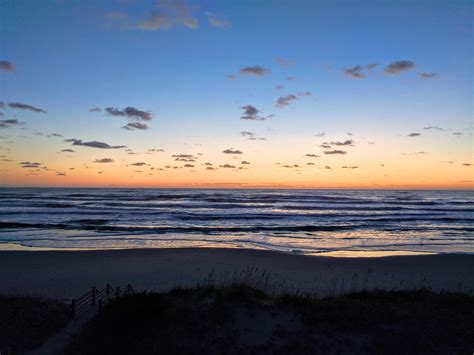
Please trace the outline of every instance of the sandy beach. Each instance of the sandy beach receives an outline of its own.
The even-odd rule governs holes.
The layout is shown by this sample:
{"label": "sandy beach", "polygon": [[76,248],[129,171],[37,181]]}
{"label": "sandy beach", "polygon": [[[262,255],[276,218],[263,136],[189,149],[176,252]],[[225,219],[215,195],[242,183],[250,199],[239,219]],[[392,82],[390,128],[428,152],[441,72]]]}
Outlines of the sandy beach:
{"label": "sandy beach", "polygon": [[298,255],[276,252],[238,249],[185,248],[181,249],[151,249],[80,251],[0,251],[0,293],[46,295],[60,298],[77,297],[94,286],[102,288],[108,283],[114,286],[124,286],[130,283],[136,290],[167,290],[177,287],[192,286],[209,282],[224,283],[245,281],[273,292],[292,291],[316,293],[320,295],[332,295],[364,289],[413,289],[425,287],[435,290],[463,291],[472,292],[474,288],[474,255],[456,255],[452,254],[434,255],[399,256],[370,258],[362,257],[350,258]]}

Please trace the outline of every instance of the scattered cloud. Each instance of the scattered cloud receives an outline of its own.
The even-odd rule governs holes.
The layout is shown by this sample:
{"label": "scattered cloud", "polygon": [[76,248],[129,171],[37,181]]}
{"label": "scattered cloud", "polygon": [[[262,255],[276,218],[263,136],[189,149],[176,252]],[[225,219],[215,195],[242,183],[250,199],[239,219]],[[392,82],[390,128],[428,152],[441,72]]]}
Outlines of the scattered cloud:
{"label": "scattered cloud", "polygon": [[432,130],[443,131],[446,129],[436,126],[426,126],[428,127],[423,127],[424,130]]}
{"label": "scattered cloud", "polygon": [[197,159],[198,158],[193,155],[189,154],[176,154],[171,156],[176,159],[174,160],[176,161],[191,162],[195,162]]}
{"label": "scattered cloud", "polygon": [[194,168],[195,166],[191,164],[185,164],[184,167],[189,168]]}
{"label": "scattered cloud", "polygon": [[122,145],[116,146],[112,146],[106,143],[98,141],[93,141],[85,142],[81,140],[77,139],[66,139],[63,141],[72,143],[72,145],[79,146],[84,146],[93,148],[104,149],[117,149],[126,148],[126,146]]}
{"label": "scattered cloud", "polygon": [[97,107],[89,109],[89,112],[101,112],[102,110],[101,108]]}
{"label": "scattered cloud", "polygon": [[94,163],[113,163],[114,161],[113,159],[109,158],[101,158],[103,159],[98,159],[94,160]]}
{"label": "scattered cloud", "polygon": [[286,80],[291,81],[296,81],[298,78],[294,76],[288,76],[286,79]]}
{"label": "scattered cloud", "polygon": [[260,121],[265,120],[272,117],[273,115],[262,116],[262,111],[251,105],[246,105],[240,108],[244,110],[240,119],[249,120],[256,120]]}
{"label": "scattered cloud", "polygon": [[243,131],[239,133],[241,134],[241,135],[245,137],[254,137],[255,135],[256,134],[248,131]]}
{"label": "scattered cloud", "polygon": [[129,165],[134,166],[144,166],[148,165],[147,163],[143,162],[136,162]]}
{"label": "scattered cloud", "polygon": [[356,169],[360,167],[356,166],[343,166],[340,168],[347,169]]}
{"label": "scattered cloud", "polygon": [[422,135],[419,133],[414,132],[409,134],[408,133],[408,137],[416,137]]}
{"label": "scattered cloud", "polygon": [[282,108],[288,106],[292,101],[297,100],[297,97],[294,95],[287,95],[278,98],[275,105],[278,107]]}
{"label": "scattered cloud", "polygon": [[15,66],[9,61],[0,61],[0,71],[9,72],[14,72],[15,70]]}
{"label": "scattered cloud", "polygon": [[224,29],[229,27],[230,25],[227,19],[222,16],[215,14],[211,12],[206,12],[206,15],[208,19],[209,24],[213,27],[217,28],[221,28]]}
{"label": "scattered cloud", "polygon": [[3,120],[0,120],[0,128],[9,128],[13,126],[19,126],[24,124],[24,122],[22,122],[16,119],[7,119]]}
{"label": "scattered cloud", "polygon": [[438,75],[437,73],[431,72],[421,72],[417,74],[419,75],[419,77],[424,80],[427,80],[436,78]]}
{"label": "scattered cloud", "polygon": [[131,122],[126,125],[121,127],[122,129],[129,130],[147,130],[150,128],[147,124],[139,122]]}
{"label": "scattered cloud", "polygon": [[239,150],[235,150],[232,148],[228,149],[224,149],[226,150],[222,151],[222,153],[227,154],[244,154]]}
{"label": "scattered cloud", "polygon": [[285,88],[284,85],[277,85],[276,84],[275,89],[280,90],[281,90]]}
{"label": "scattered cloud", "polygon": [[164,152],[164,149],[150,149],[147,151],[152,152]]}
{"label": "scattered cloud", "polygon": [[343,70],[343,74],[348,77],[350,77],[356,79],[364,79],[370,74],[371,70],[375,68],[378,64],[372,63],[371,64],[363,65],[357,65],[353,67],[349,68],[344,68]]}
{"label": "scattered cloud", "polygon": [[236,80],[236,76],[234,75],[227,75],[228,80]]}
{"label": "scattered cloud", "polygon": [[159,0],[156,4],[154,11],[147,19],[139,21],[132,29],[138,29],[146,31],[155,31],[163,29],[168,29],[173,27],[176,25],[181,25],[194,30],[199,28],[199,22],[194,16],[190,7],[189,8],[184,0],[178,0],[174,1],[168,0]]}
{"label": "scattered cloud", "polygon": [[240,74],[247,75],[252,75],[261,77],[271,73],[271,71],[270,70],[257,65],[256,66],[244,67],[239,69]]}
{"label": "scattered cloud", "polygon": [[40,168],[42,164],[43,163],[35,162],[30,162],[27,161],[19,163],[22,168]]}
{"label": "scattered cloud", "polygon": [[316,133],[315,136],[316,137],[321,137],[325,136],[325,132],[318,132],[320,133]]}
{"label": "scattered cloud", "polygon": [[324,154],[330,155],[334,155],[341,154],[341,155],[346,154],[346,152],[341,150],[332,150],[328,151],[324,151]]}
{"label": "scattered cloud", "polygon": [[333,169],[329,166],[327,165],[323,168],[329,170],[329,169]]}
{"label": "scattered cloud", "polygon": [[317,158],[321,157],[320,156],[315,154],[305,154],[304,157]]}
{"label": "scattered cloud", "polygon": [[153,118],[153,114],[150,112],[143,111],[135,108],[136,107],[127,107],[121,110],[116,108],[108,107],[104,109],[109,115],[116,116],[125,117],[138,120],[149,121]]}
{"label": "scattered cloud", "polygon": [[52,134],[48,134],[47,137],[63,137],[63,135],[55,133],[50,133]]}
{"label": "scattered cloud", "polygon": [[76,152],[74,150],[70,149],[63,149],[59,152],[69,152],[71,153]]}
{"label": "scattered cloud", "polygon": [[322,148],[326,149],[330,149],[331,147],[328,142],[324,142],[319,146]]}
{"label": "scattered cloud", "polygon": [[46,113],[46,111],[40,108],[30,105],[21,103],[11,102],[12,103],[8,103],[8,107],[15,109],[29,110],[30,111],[40,113]]}
{"label": "scattered cloud", "polygon": [[353,146],[354,144],[354,142],[351,138],[350,140],[340,141],[334,141],[330,142],[331,145],[340,146]]}
{"label": "scattered cloud", "polygon": [[245,160],[241,162],[241,164],[246,165],[250,165],[251,163],[247,161],[246,162]]}
{"label": "scattered cloud", "polygon": [[463,135],[463,133],[459,132],[453,132],[452,134],[456,136],[458,136],[458,137]]}
{"label": "scattered cloud", "polygon": [[384,68],[384,73],[392,75],[400,74],[401,73],[412,69],[415,67],[415,63],[411,61],[405,60],[401,60],[399,61],[395,61],[391,63]]}
{"label": "scattered cloud", "polygon": [[233,165],[227,164],[223,164],[225,165],[220,165],[221,168],[237,168]]}
{"label": "scattered cloud", "polygon": [[470,163],[464,163],[461,165],[469,167],[474,165],[474,164]]}

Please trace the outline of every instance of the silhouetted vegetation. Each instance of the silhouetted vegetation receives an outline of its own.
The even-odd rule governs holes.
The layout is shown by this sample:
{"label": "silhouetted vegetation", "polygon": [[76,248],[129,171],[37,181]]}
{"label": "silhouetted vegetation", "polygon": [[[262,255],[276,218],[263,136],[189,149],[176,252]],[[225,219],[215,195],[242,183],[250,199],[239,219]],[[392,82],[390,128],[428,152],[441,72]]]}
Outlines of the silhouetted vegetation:
{"label": "silhouetted vegetation", "polygon": [[68,306],[59,301],[39,297],[19,296],[0,296],[0,353],[10,355],[22,354],[41,345],[46,338],[54,334],[68,323],[69,311]]}
{"label": "silhouetted vegetation", "polygon": [[204,286],[192,289],[178,289],[165,293],[140,293],[111,301],[95,318],[88,322],[66,350],[67,354],[159,354],[198,353],[206,354],[227,353],[298,353],[470,353],[474,348],[474,299],[472,295],[449,293],[434,293],[427,290],[411,291],[374,291],[320,299],[291,295],[271,296],[259,290],[243,285],[234,285],[225,287]]}

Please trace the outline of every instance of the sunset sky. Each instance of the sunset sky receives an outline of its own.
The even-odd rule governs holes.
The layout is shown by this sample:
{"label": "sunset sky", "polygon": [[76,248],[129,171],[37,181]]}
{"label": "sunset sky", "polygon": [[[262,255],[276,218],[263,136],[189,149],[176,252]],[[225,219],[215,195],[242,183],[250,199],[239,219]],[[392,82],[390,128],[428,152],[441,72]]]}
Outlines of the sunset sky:
{"label": "sunset sky", "polygon": [[50,0],[2,0],[0,6],[0,186],[255,187],[382,188],[474,188],[473,128],[473,7],[471,1],[381,1],[230,1]]}

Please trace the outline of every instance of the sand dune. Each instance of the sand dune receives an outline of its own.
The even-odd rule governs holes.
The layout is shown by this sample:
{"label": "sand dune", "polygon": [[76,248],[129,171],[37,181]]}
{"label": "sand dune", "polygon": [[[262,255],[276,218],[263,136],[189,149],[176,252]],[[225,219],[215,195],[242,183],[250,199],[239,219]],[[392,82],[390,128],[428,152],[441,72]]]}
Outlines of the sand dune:
{"label": "sand dune", "polygon": [[464,291],[474,292],[474,255],[434,255],[396,256],[372,258],[346,258],[322,256],[308,256],[266,251],[235,249],[150,249],[83,251],[0,251],[0,293],[18,293],[41,294],[62,298],[79,296],[93,286],[102,287],[109,283],[115,286],[130,284],[137,290],[166,290],[179,286],[191,286],[208,282],[220,283],[245,281],[272,292],[289,291],[311,292],[321,295],[329,295],[364,289],[409,289],[427,287],[437,290]]}

